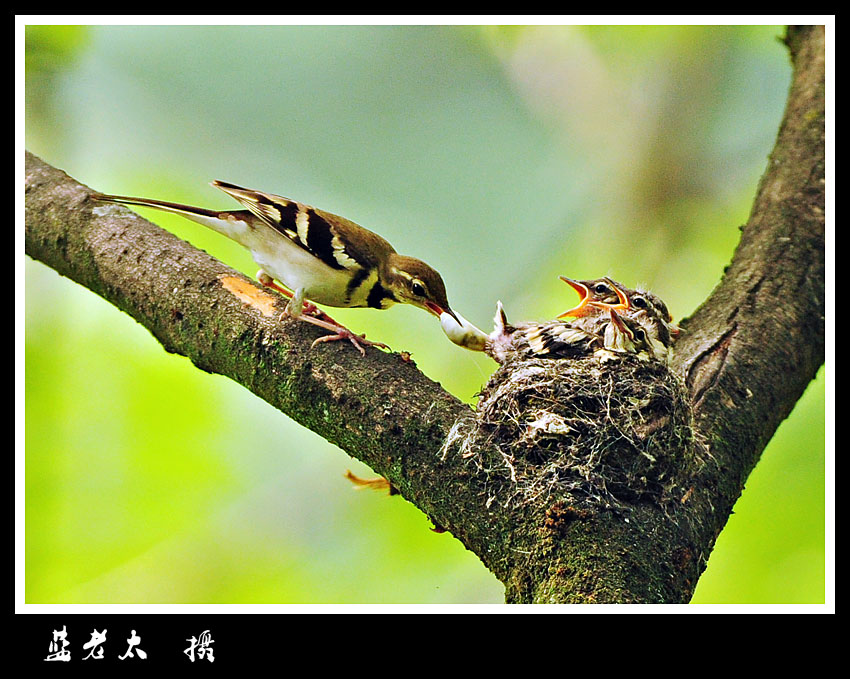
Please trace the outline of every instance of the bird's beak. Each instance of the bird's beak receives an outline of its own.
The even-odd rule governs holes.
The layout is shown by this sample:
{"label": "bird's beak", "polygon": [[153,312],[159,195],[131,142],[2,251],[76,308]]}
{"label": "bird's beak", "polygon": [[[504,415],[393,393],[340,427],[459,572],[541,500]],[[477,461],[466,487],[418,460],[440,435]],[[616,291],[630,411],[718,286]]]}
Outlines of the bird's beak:
{"label": "bird's beak", "polygon": [[615,309],[615,307],[611,305],[606,305],[609,311],[611,320],[619,334],[626,336],[629,340],[633,340],[634,336],[631,330],[623,323],[622,319]]}
{"label": "bird's beak", "polygon": [[585,310],[589,302],[590,298],[589,290],[586,285],[577,281],[560,275],[560,279],[570,285],[580,296],[580,301],[577,306],[562,313],[557,316],[558,319],[568,316],[580,316],[585,315]]}
{"label": "bird's beak", "polygon": [[444,313],[446,313],[452,317],[461,327],[463,324],[457,316],[451,309],[447,307],[444,309],[436,303],[428,301],[424,301],[425,308],[439,318]]}
{"label": "bird's beak", "polygon": [[614,306],[615,309],[620,310],[627,311],[631,308],[631,304],[629,298],[613,280],[607,277],[603,278],[608,282],[615,291],[619,300],[618,304]]}

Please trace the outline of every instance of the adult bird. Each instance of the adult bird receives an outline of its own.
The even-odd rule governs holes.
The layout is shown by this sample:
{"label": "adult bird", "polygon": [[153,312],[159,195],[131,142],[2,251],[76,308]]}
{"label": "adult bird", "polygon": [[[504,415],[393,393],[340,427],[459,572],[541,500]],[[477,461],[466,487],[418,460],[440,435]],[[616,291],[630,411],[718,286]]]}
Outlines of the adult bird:
{"label": "adult bird", "polygon": [[316,308],[312,303],[345,308],[371,307],[383,310],[396,303],[412,304],[439,317],[444,314],[457,318],[449,305],[443,279],[437,271],[421,260],[400,254],[382,237],[347,219],[278,195],[250,189],[217,180],[210,183],[240,202],[247,209],[219,211],[159,200],[95,193],[91,197],[98,201],[142,206],[177,214],[215,230],[247,248],[260,269],[256,276],[261,283],[291,298],[283,315],[312,323],[333,333],[319,338],[313,343],[347,339],[365,355],[363,345],[387,347],[379,342],[373,342],[353,333]]}

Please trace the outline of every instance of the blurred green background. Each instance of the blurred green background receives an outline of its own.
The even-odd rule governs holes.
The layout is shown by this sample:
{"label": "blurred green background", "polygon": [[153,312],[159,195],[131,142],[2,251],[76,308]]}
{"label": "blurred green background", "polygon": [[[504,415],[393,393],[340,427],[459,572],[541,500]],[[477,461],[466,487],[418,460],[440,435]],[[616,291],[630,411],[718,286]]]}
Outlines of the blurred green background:
{"label": "blurred green background", "polygon": [[[453,308],[487,329],[499,298],[513,320],[550,318],[576,301],[557,276],[612,276],[630,285],[643,284],[664,297],[677,319],[690,314],[713,289],[733,252],[778,129],[791,75],[781,27],[746,27],[154,26],[27,26],[26,31],[26,147],[95,189],[228,209],[236,204],[206,183],[215,178],[278,193],[347,217],[382,234],[402,253],[421,257],[444,274]],[[432,533],[427,518],[402,499],[354,489],[343,476],[347,468],[369,478],[373,472],[225,378],[200,372],[187,359],[167,354],[142,327],[92,293],[26,258],[26,603],[499,603],[502,585],[452,535]],[[818,603],[824,601],[824,384],[823,369],[763,455],[709,561],[694,603]],[[434,319],[409,306],[333,313],[340,321],[413,356],[424,372],[470,403],[496,364],[448,343]],[[257,267],[238,245],[181,218],[146,212],[154,221],[252,277]]]}

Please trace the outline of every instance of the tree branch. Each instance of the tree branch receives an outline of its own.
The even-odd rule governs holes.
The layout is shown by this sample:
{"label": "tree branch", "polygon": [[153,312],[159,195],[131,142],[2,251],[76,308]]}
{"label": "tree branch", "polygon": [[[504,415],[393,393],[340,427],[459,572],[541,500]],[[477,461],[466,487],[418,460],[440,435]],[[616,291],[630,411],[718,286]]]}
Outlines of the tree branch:
{"label": "tree branch", "polygon": [[675,368],[686,378],[699,430],[710,438],[712,450],[723,472],[710,481],[716,485],[711,509],[713,530],[721,531],[746,480],[780,423],[786,418],[824,361],[825,345],[825,183],[824,96],[825,66],[823,26],[789,27],[786,40],[791,50],[794,72],[790,93],[777,141],[735,254],[720,284],[694,315],[682,324],[687,331],[677,346]]}
{"label": "tree branch", "polygon": [[763,448],[824,361],[824,29],[807,26],[787,31],[795,73],[780,134],[734,259],[714,292],[684,325],[673,368],[686,380],[698,433],[715,461],[692,478],[692,491],[673,513],[648,503],[636,503],[628,523],[613,513],[573,514],[555,497],[521,509],[488,505],[486,478],[468,467],[459,455],[439,454],[452,426],[471,411],[399,355],[370,351],[365,358],[341,343],[310,352],[310,344],[321,332],[307,324],[279,320],[283,300],[199,250],[123,208],[93,203],[86,187],[27,152],[26,159],[26,253],[105,298],[149,329],[167,351],[187,355],[201,370],[226,375],[388,478],[401,494],[462,541],[503,581],[509,602],[688,602],[710,551]]}

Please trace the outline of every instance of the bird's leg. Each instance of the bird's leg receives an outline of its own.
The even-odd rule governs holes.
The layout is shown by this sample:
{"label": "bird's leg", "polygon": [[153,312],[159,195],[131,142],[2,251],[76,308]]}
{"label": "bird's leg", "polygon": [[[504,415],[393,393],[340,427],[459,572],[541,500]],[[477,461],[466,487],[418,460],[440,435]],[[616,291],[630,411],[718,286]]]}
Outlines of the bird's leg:
{"label": "bird's leg", "polygon": [[[273,278],[264,270],[260,268],[256,276],[259,282],[265,287],[271,288],[279,292],[291,300],[293,293],[287,289],[280,286],[275,283]],[[305,300],[302,303],[303,312],[308,314],[322,318],[326,321],[337,324],[329,315],[312,303]]]}
{"label": "bird's leg", "polygon": [[293,293],[288,290],[277,285],[274,281],[273,277],[268,274],[265,270],[261,269],[257,272],[256,277],[261,284],[265,287],[269,287],[279,292],[288,298],[292,298]]}
{"label": "bird's leg", "polygon": [[318,326],[330,331],[335,334],[319,337],[312,343],[311,349],[319,343],[341,340],[349,340],[365,357],[365,351],[362,345],[379,347],[389,349],[388,345],[380,342],[374,342],[366,339],[365,335],[358,335],[328,317],[329,320],[303,314],[304,294],[303,288],[299,288],[294,292],[283,316],[289,316],[295,319],[302,320]]}
{"label": "bird's leg", "polygon": [[365,357],[365,351],[362,345],[371,346],[388,349],[391,347],[383,343],[367,340],[365,335],[357,335],[343,326],[333,323],[329,323],[318,318],[305,315],[301,315],[300,319],[326,329],[335,333],[317,338],[312,344],[311,349],[320,343],[341,340],[349,340]]}

